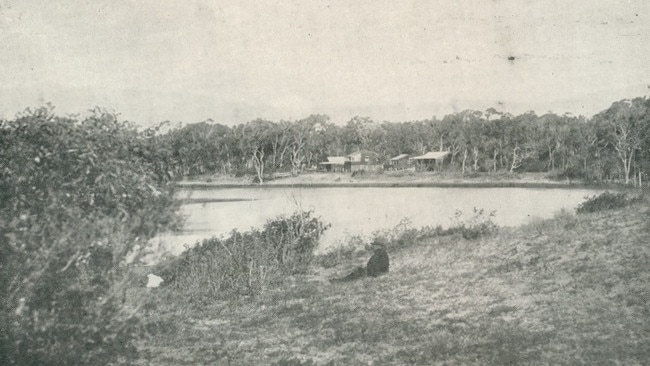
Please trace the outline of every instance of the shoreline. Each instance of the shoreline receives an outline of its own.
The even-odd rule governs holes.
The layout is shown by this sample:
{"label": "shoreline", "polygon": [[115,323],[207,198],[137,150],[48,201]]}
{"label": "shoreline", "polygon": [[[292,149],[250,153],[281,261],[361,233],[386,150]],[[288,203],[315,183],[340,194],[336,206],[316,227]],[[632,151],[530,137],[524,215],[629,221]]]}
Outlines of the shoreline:
{"label": "shoreline", "polygon": [[[188,307],[188,300],[201,287],[162,287],[146,292],[139,288],[129,289],[127,300],[133,307],[144,301],[155,301],[158,307],[144,315],[146,323],[175,330],[188,325],[195,336],[191,348],[185,347],[186,333],[159,331],[151,341],[143,342],[138,346],[145,351],[140,363],[177,364],[190,359],[198,363],[215,363],[214,343],[231,351],[217,360],[235,364],[278,363],[296,354],[318,357],[316,364],[364,364],[370,355],[387,364],[430,364],[432,359],[440,363],[464,364],[483,359],[489,364],[509,364],[514,359],[523,363],[566,364],[578,359],[597,365],[605,351],[609,360],[625,364],[638,364],[649,357],[648,348],[646,307],[649,254],[647,245],[649,234],[644,230],[650,210],[645,200],[626,207],[581,214],[563,213],[552,218],[470,239],[457,235],[423,237],[390,249],[390,273],[377,278],[332,284],[329,280],[344,275],[367,258],[366,252],[330,257],[331,262],[315,262],[307,273],[288,277],[280,284],[268,287],[258,295],[232,300],[211,299]],[[331,334],[342,334],[348,343],[347,347],[331,347]],[[143,279],[150,269],[145,267],[133,271]],[[385,322],[396,314],[400,316],[388,328]],[[287,349],[284,353],[268,353],[267,349]],[[414,361],[410,354],[424,355]],[[367,343],[361,334],[367,334],[371,341]]]}
{"label": "shoreline", "polygon": [[227,183],[211,182],[189,181],[183,181],[174,183],[176,187],[180,188],[195,189],[213,189],[217,188],[221,189],[240,188],[532,188],[555,189],[608,189],[623,190],[633,188],[632,186],[628,188],[611,184],[562,183],[544,182],[514,182],[510,181],[506,182],[501,181],[485,182],[455,182],[451,181],[441,182],[351,182],[324,182],[276,183],[259,184],[247,183]]}
{"label": "shoreline", "polygon": [[454,172],[445,172],[441,173],[433,172],[405,172],[367,173],[357,176],[347,173],[334,173],[312,172],[295,176],[284,176],[268,180],[261,184],[252,182],[252,176],[237,177],[222,175],[186,176],[173,183],[177,188],[194,189],[264,188],[520,188],[543,189],[587,189],[632,190],[639,188],[612,182],[607,183],[587,182],[580,180],[555,180],[547,178],[548,173],[517,173],[513,174],[503,173],[486,173],[471,175],[464,175]]}

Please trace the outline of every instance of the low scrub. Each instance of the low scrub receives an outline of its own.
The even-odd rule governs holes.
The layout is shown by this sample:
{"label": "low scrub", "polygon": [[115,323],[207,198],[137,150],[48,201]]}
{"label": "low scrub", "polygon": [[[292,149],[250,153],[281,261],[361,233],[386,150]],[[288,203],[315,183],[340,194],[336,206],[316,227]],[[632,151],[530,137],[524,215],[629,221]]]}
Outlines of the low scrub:
{"label": "low scrub", "polygon": [[564,208],[555,213],[552,219],[546,219],[539,217],[535,217],[527,224],[522,226],[531,232],[541,235],[548,232],[560,230],[571,230],[579,223],[579,219],[573,211]]}
{"label": "low scrub", "polygon": [[334,267],[358,254],[364,247],[363,239],[359,237],[353,237],[344,245],[337,246],[329,250],[325,253],[321,254],[316,257],[316,263],[323,268],[330,268]]}
{"label": "low scrub", "polygon": [[382,237],[391,246],[395,248],[402,248],[410,246],[425,238],[454,235],[459,234],[465,239],[472,240],[495,233],[499,227],[493,222],[493,218],[497,215],[495,211],[486,212],[484,209],[473,208],[472,217],[466,218],[461,210],[457,210],[451,219],[452,223],[447,229],[440,226],[426,226],[418,229],[412,228],[410,220],[404,219],[396,226],[392,229],[383,231],[378,231],[374,233],[374,237]]}
{"label": "low scrub", "polygon": [[479,209],[474,206],[472,216],[464,220],[462,211],[458,210],[456,211],[452,220],[453,224],[447,231],[450,233],[459,233],[464,238],[468,240],[474,240],[486,235],[494,233],[498,230],[498,226],[493,222],[492,218],[496,216],[496,212],[494,211],[487,212],[483,209]]}
{"label": "low scrub", "polygon": [[587,213],[622,208],[641,200],[641,196],[633,197],[629,197],[627,193],[617,193],[605,192],[597,196],[585,197],[585,201],[578,206],[576,210],[577,213]]}
{"label": "low scrub", "polygon": [[499,227],[492,221],[496,214],[494,211],[487,212],[483,209],[474,208],[472,217],[465,219],[461,210],[457,210],[452,218],[452,225],[446,229],[441,226],[426,226],[419,229],[412,227],[411,221],[407,218],[402,219],[399,224],[390,229],[375,231],[372,235],[372,240],[366,242],[361,238],[356,236],[351,238],[345,245],[338,246],[319,256],[317,262],[321,267],[328,268],[336,266],[353,257],[364,250],[370,250],[371,242],[378,241],[385,243],[389,251],[399,250],[420,244],[422,240],[430,238],[455,235],[461,236],[467,240],[475,240],[481,237],[495,233]]}
{"label": "low scrub", "polygon": [[259,293],[270,284],[282,281],[283,277],[297,273],[304,273],[314,258],[313,254],[322,233],[329,227],[313,216],[311,211],[299,211],[287,217],[279,217],[266,223],[262,230],[254,230],[246,232],[233,231],[227,239],[213,237],[190,249],[179,257],[161,265],[159,271],[164,279],[174,288],[188,292],[190,296],[228,298]]}

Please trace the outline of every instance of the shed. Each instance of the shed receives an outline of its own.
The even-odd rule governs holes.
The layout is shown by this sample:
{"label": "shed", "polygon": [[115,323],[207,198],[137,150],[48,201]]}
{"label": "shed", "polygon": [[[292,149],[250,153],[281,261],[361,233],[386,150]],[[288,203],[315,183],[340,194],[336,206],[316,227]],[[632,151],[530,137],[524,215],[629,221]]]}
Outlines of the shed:
{"label": "shed", "polygon": [[325,170],[329,172],[342,172],[344,169],[345,163],[347,159],[345,156],[328,156],[326,162],[322,162],[318,164],[323,167],[324,167]]}
{"label": "shed", "polygon": [[378,158],[378,154],[372,151],[364,150],[360,150],[351,154],[347,155],[348,161],[355,163],[362,163],[369,164],[376,163]]}
{"label": "shed", "polygon": [[435,168],[439,168],[442,164],[442,163],[446,156],[451,153],[448,151],[438,151],[434,152],[427,152],[426,154],[419,156],[409,158],[414,161],[418,164],[418,168],[421,170],[435,170]]}
{"label": "shed", "polygon": [[345,167],[345,171],[354,172],[360,170],[371,170],[381,168],[383,167],[379,160],[379,156],[376,152],[365,150],[361,150],[348,155]]}
{"label": "shed", "polygon": [[410,155],[408,154],[401,154],[399,155],[394,157],[390,159],[390,164],[393,169],[402,169],[406,168],[409,164],[409,159]]}

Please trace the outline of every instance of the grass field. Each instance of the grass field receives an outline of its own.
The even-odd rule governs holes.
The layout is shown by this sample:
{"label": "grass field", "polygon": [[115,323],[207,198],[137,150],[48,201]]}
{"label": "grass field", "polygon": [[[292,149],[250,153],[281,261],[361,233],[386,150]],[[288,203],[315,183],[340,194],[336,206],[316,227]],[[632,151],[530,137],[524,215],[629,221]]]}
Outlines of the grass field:
{"label": "grass field", "polygon": [[151,289],[133,288],[128,301],[135,303],[147,298],[144,308],[148,334],[140,344],[142,365],[473,365],[539,364],[544,365],[642,365],[650,363],[650,206],[646,200],[625,208],[588,214],[558,213],[556,217],[474,240],[451,236],[428,238],[391,252],[391,272],[385,276],[348,283],[330,284],[328,279],[345,271],[356,259],[327,270],[315,265],[310,274],[290,278],[280,287],[267,289],[259,296],[226,302],[197,297],[189,297],[166,288]]}

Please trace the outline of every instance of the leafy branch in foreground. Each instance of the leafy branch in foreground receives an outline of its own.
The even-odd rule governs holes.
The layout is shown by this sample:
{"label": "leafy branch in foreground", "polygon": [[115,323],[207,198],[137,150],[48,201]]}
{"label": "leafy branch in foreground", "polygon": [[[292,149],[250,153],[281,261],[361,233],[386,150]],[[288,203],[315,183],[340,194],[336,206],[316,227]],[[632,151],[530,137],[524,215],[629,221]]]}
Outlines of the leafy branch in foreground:
{"label": "leafy branch in foreground", "polygon": [[0,363],[7,365],[18,364],[105,364],[126,363],[137,356],[134,341],[139,333],[138,314],[124,308],[122,302],[127,280],[123,269],[126,257],[159,231],[176,226],[180,223],[171,186],[166,184],[167,177],[157,169],[148,152],[159,149],[151,136],[146,136],[127,123],[118,121],[115,115],[97,109],[83,121],[55,116],[51,107],[27,111],[13,121],[2,121],[0,125],[0,156],[1,166],[0,187]]}

